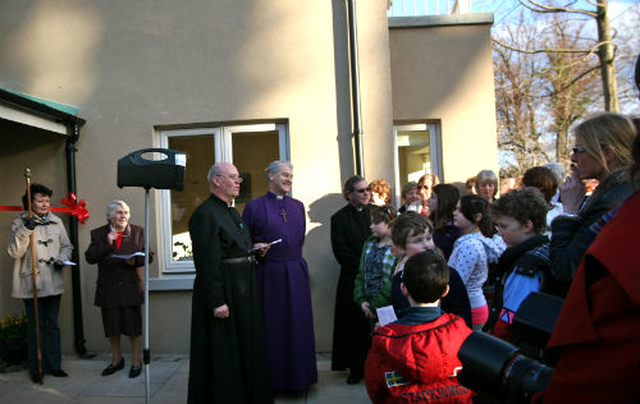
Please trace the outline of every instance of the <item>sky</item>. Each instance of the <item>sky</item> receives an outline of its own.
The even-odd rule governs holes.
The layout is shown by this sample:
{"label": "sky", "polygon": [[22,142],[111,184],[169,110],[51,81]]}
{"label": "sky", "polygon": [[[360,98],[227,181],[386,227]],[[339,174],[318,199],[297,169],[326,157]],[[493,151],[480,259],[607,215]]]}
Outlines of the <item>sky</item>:
{"label": "sky", "polygon": [[[519,0],[472,0],[472,11],[477,12],[493,12],[495,15],[495,22],[500,23],[512,13],[519,8]],[[623,17],[625,10],[638,4],[638,0],[609,0],[609,7],[612,21]],[[590,10],[595,10],[595,6],[593,5],[593,1],[582,0],[578,0],[576,4],[573,8],[578,8]],[[540,3],[548,3],[548,1],[541,0]],[[559,0],[554,3],[560,3]]]}

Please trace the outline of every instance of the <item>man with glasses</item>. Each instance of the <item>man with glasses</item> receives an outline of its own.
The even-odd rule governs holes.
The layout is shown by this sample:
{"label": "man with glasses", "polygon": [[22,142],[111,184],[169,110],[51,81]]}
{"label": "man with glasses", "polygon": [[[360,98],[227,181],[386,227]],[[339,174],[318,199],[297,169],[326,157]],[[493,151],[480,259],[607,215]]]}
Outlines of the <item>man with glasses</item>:
{"label": "man with glasses", "polygon": [[261,306],[254,273],[254,257],[250,252],[255,247],[266,253],[266,244],[253,245],[249,232],[238,212],[231,204],[238,195],[241,179],[235,166],[229,163],[221,162],[212,165],[207,177],[212,195],[195,210],[189,221],[196,275],[193,289],[190,364],[188,394],[188,403],[225,403],[234,402],[273,403],[273,396],[268,365]]}
{"label": "man with glasses", "polygon": [[299,201],[289,196],[293,179],[293,166],[287,161],[274,161],[265,170],[269,186],[268,194],[247,203],[243,212],[243,218],[255,243],[274,243],[266,254],[264,265],[256,265],[256,275],[259,289],[261,293],[265,323],[266,338],[274,390],[299,392],[306,391],[310,385],[317,383],[317,372],[313,320],[308,266],[302,255],[306,229],[306,215],[304,205]]}
{"label": "man with glasses", "polygon": [[371,234],[370,224],[371,220],[368,208],[371,197],[371,191],[366,181],[363,177],[355,175],[346,180],[343,189],[343,195],[349,203],[331,217],[331,242],[334,255],[341,267],[336,296],[333,342],[332,369],[337,371],[349,368],[348,384],[356,384],[364,377],[364,365],[369,344],[370,323],[361,313],[361,309],[355,302],[353,296],[355,278],[357,274],[364,242]]}

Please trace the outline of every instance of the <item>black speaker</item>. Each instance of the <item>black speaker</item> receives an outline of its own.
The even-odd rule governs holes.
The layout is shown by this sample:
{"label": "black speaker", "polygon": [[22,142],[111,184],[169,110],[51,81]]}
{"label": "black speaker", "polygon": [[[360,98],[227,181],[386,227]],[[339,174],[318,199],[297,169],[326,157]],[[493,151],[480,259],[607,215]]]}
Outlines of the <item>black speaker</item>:
{"label": "black speaker", "polygon": [[513,338],[512,342],[534,347],[544,350],[552,333],[563,306],[564,300],[555,296],[540,292],[532,292],[524,300],[515,314],[512,322]]}
{"label": "black speaker", "polygon": [[[186,161],[186,154],[175,150],[159,148],[150,148],[132,152],[118,160],[117,171],[117,183],[118,187],[142,187],[146,189],[152,188],[161,189],[174,189],[180,191],[184,190],[184,185]],[[143,157],[148,153],[158,153],[167,156],[163,159],[159,160],[150,160]]]}

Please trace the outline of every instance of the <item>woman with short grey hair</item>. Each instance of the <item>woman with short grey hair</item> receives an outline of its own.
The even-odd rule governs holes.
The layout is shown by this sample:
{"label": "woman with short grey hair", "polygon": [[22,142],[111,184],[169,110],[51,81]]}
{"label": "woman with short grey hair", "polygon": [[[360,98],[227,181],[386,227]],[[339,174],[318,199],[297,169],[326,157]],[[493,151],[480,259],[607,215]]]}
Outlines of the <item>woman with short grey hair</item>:
{"label": "woman with short grey hair", "polygon": [[[144,228],[129,223],[130,211],[128,204],[121,200],[115,200],[108,205],[106,211],[107,224],[91,231],[91,243],[85,254],[88,264],[98,264],[98,274],[94,305],[101,307],[104,332],[109,341],[112,352],[112,361],[102,372],[102,376],[108,376],[124,368],[124,359],[122,355],[120,341],[121,335],[129,336],[132,349],[132,364],[129,374],[130,379],[140,375],[142,367],[142,339],[142,327],[141,306],[144,300],[144,254],[136,254],[144,252]],[[150,263],[153,256],[151,252]]]}
{"label": "woman with short grey hair", "polygon": [[481,170],[476,177],[475,183],[475,187],[477,194],[484,198],[490,203],[494,202],[499,188],[498,179],[497,175],[491,170]]}

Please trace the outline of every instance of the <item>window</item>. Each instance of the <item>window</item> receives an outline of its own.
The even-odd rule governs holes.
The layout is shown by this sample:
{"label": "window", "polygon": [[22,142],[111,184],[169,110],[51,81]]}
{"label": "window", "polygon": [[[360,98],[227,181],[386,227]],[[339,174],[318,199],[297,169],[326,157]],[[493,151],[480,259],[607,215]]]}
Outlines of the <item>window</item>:
{"label": "window", "polygon": [[234,204],[241,212],[247,202],[266,193],[268,186],[264,170],[271,161],[278,159],[289,160],[287,123],[268,123],[266,124],[249,124],[245,125],[215,126],[205,128],[173,129],[160,130],[160,147],[183,151],[187,156],[184,191],[168,190],[159,190],[160,237],[159,254],[159,263],[164,274],[190,273],[194,271],[191,243],[188,228],[189,219],[194,210],[211,195],[206,177],[208,171],[213,162],[226,161],[234,163],[244,180],[241,186],[240,194]]}
{"label": "window", "polygon": [[400,185],[396,191],[396,199],[397,206],[401,206],[400,195],[401,191],[406,184],[411,181],[417,181],[422,175],[434,173],[443,181],[440,123],[414,123],[412,124],[404,124],[394,125],[394,135],[396,142],[397,150],[396,183]]}

